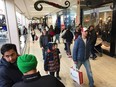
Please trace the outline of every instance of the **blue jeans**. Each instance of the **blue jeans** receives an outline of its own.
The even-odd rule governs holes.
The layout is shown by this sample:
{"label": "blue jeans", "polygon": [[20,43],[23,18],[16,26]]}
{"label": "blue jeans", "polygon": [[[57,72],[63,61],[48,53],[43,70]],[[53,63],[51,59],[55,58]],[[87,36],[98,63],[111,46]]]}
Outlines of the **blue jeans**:
{"label": "blue jeans", "polygon": [[89,83],[90,87],[93,87],[94,86],[94,82],[92,73],[90,64],[89,59],[84,62],[78,61],[77,60],[77,65],[76,66],[79,70],[82,64],[83,64],[86,69],[87,74],[89,81]]}
{"label": "blue jeans", "polygon": [[46,50],[44,49],[42,49],[43,59],[43,61],[46,57]]}
{"label": "blue jeans", "polygon": [[92,57],[95,57],[96,55],[94,51],[94,44],[92,44],[91,47],[91,51]]}
{"label": "blue jeans", "polygon": [[71,42],[66,42],[67,53],[70,55],[71,55],[71,49],[70,48]]}
{"label": "blue jeans", "polygon": [[58,39],[58,43],[60,43],[60,37],[59,39],[60,35],[61,34],[56,34],[55,37],[55,44]]}

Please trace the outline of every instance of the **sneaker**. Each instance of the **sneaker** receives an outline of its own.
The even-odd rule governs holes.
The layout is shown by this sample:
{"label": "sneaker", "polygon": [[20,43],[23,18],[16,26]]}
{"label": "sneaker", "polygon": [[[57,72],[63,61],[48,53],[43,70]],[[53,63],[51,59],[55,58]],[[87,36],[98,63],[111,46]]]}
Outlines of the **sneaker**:
{"label": "sneaker", "polygon": [[59,76],[57,76],[57,79],[61,80],[61,77]]}
{"label": "sneaker", "polygon": [[91,59],[95,60],[97,56],[96,55],[94,56],[90,56]]}
{"label": "sneaker", "polygon": [[93,86],[89,86],[92,87],[96,87],[94,84]]}
{"label": "sneaker", "polygon": [[96,55],[91,59],[95,60],[97,56]]}

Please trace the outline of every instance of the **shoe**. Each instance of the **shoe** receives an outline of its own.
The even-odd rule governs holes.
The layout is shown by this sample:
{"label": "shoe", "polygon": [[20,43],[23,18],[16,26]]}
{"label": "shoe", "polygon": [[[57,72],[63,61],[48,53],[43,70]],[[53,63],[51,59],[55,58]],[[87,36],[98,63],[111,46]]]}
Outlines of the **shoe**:
{"label": "shoe", "polygon": [[97,56],[96,55],[94,56],[90,56],[91,59],[95,60]]}
{"label": "shoe", "polygon": [[96,55],[91,59],[95,60],[97,56]]}
{"label": "shoe", "polygon": [[61,77],[59,76],[57,76],[57,79],[61,80]]}
{"label": "shoe", "polygon": [[96,87],[94,84],[93,86],[89,86],[92,87]]}

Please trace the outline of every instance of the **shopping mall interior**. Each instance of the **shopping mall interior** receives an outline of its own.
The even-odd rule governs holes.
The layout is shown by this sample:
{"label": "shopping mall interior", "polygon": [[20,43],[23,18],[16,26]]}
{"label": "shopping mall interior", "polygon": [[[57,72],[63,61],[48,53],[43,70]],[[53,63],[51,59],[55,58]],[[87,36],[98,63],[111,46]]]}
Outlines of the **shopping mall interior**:
{"label": "shopping mall interior", "polygon": [[[38,61],[37,69],[40,73],[42,76],[47,75],[44,70],[44,62],[40,45],[40,37],[42,34],[42,32],[45,28],[47,32],[48,31],[49,31],[51,24],[53,27],[53,31],[57,25],[60,30],[59,36],[60,40],[58,44],[58,48],[60,49],[62,57],[61,56],[60,74],[61,80],[60,80],[65,86],[66,87],[89,87],[89,84],[86,71],[84,66],[81,67],[80,70],[83,74],[83,83],[79,84],[71,78],[71,73],[70,68],[75,65],[74,64],[73,58],[68,58],[68,57],[64,49],[64,41],[62,38],[63,31],[70,25],[71,27],[70,31],[71,31],[73,35],[75,35],[74,31],[75,32],[79,24],[80,24],[84,27],[89,28],[90,25],[94,25],[94,29],[96,33],[97,37],[94,49],[96,56],[95,60],[89,58],[93,75],[95,87],[116,87],[115,80],[116,82],[116,61],[116,29],[115,25],[116,19],[116,0],[0,0],[0,48],[1,48],[3,44],[10,43],[14,43],[17,47],[18,53],[21,55],[28,54],[32,54],[36,56]],[[31,38],[32,34],[31,30],[34,29],[34,30],[36,34],[37,38],[33,43],[32,36]],[[74,39],[71,45],[71,53],[73,53],[74,42]],[[53,41],[51,42],[54,42],[56,37],[54,33],[53,37]],[[2,58],[2,54],[0,54],[0,59]]]}

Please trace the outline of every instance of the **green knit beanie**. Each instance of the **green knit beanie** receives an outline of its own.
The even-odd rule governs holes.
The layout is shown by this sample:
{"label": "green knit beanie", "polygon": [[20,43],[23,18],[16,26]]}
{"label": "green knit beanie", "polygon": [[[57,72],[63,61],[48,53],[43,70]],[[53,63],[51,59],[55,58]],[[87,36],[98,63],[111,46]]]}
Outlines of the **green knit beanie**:
{"label": "green knit beanie", "polygon": [[33,69],[36,69],[37,64],[37,60],[35,56],[30,54],[25,54],[23,55],[18,57],[17,61],[17,65],[19,69],[22,73],[25,73]]}

